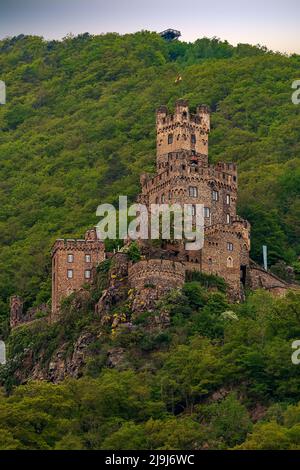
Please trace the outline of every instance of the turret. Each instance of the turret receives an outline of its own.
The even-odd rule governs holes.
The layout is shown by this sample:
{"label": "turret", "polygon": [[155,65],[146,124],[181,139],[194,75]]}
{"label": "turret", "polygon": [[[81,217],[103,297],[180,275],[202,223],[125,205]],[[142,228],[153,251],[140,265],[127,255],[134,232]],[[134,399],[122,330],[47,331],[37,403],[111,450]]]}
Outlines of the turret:
{"label": "turret", "polygon": [[210,115],[209,108],[204,105],[197,106],[196,114],[191,114],[189,109],[188,100],[181,99],[176,101],[174,114],[169,114],[166,106],[162,106],[158,108],[156,116],[157,138],[157,169],[165,168],[165,164],[168,158],[168,154],[175,152],[179,152],[183,150],[190,152],[194,155],[198,155],[202,157],[208,158],[208,136],[210,129]]}

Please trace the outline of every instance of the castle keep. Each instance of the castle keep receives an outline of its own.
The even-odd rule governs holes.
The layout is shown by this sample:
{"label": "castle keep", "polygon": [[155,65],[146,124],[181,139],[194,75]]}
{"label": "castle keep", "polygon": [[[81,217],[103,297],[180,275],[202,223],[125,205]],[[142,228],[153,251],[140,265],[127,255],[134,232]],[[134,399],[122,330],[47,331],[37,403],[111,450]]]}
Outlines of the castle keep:
{"label": "castle keep", "polygon": [[160,107],[157,111],[156,118],[157,142],[156,175],[150,176],[145,174],[141,176],[142,193],[139,197],[139,201],[147,205],[164,203],[173,204],[203,204],[204,208],[204,216],[205,232],[203,249],[198,251],[185,251],[183,244],[177,248],[177,257],[183,260],[187,270],[197,270],[210,274],[215,274],[224,278],[231,288],[231,296],[236,299],[240,299],[243,294],[243,287],[246,283],[247,271],[249,267],[250,235],[250,226],[248,222],[238,217],[236,211],[238,182],[236,165],[232,163],[218,163],[214,165],[208,163],[208,137],[210,130],[210,116],[209,109],[205,106],[198,106],[195,114],[191,114],[186,100],[177,100],[174,114],[169,114],[166,107]]}

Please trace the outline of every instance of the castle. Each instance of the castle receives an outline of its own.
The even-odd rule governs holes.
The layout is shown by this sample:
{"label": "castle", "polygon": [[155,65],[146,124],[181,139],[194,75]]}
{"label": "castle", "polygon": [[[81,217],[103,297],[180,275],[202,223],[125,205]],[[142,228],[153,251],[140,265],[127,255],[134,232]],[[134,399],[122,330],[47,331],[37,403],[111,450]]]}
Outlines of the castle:
{"label": "castle", "polygon": [[240,299],[243,294],[243,287],[246,283],[247,273],[249,266],[250,236],[250,226],[248,222],[238,217],[236,212],[237,196],[237,169],[234,163],[218,163],[214,165],[208,163],[208,137],[210,130],[210,116],[209,109],[205,106],[198,106],[195,114],[191,114],[186,100],[177,100],[174,114],[169,114],[166,107],[160,107],[157,111],[156,119],[157,141],[156,175],[152,177],[147,175],[141,175],[142,192],[138,200],[148,206],[153,203],[184,204],[196,205],[201,203],[204,207],[204,220],[205,228],[203,249],[198,251],[185,251],[183,244],[179,247],[178,252],[185,264],[186,270],[198,270],[205,273],[217,275],[224,278],[230,287],[232,298]]}
{"label": "castle", "polygon": [[[83,285],[92,282],[95,268],[105,259],[110,258],[114,260],[109,275],[109,284],[96,306],[96,312],[105,317],[112,307],[129,291],[131,309],[134,315],[147,310],[153,310],[157,301],[171,289],[183,287],[187,271],[197,271],[222,277],[228,285],[228,296],[235,301],[243,300],[245,286],[255,289],[263,288],[282,296],[290,286],[280,279],[258,266],[250,260],[250,224],[236,214],[238,182],[237,168],[234,163],[224,163],[210,164],[208,160],[208,138],[210,130],[210,113],[208,107],[202,105],[197,107],[195,114],[191,113],[187,101],[181,99],[176,102],[174,114],[170,114],[165,106],[160,107],[156,114],[157,148],[155,175],[141,174],[141,192],[138,197],[138,202],[145,204],[149,209],[151,204],[175,203],[181,205],[188,204],[192,207],[197,204],[202,204],[204,208],[204,247],[199,251],[186,251],[184,242],[171,240],[164,241],[159,248],[147,240],[138,240],[141,255],[141,259],[135,262],[130,261],[125,248],[114,254],[105,252],[104,243],[97,238],[97,233],[95,229],[88,230],[84,239],[57,239],[52,249],[52,311],[49,319],[53,321],[58,317],[62,300],[74,291],[80,290]],[[11,298],[11,326],[13,327],[25,321],[31,321],[35,312],[31,310],[24,315],[22,311],[22,301],[17,295]]]}

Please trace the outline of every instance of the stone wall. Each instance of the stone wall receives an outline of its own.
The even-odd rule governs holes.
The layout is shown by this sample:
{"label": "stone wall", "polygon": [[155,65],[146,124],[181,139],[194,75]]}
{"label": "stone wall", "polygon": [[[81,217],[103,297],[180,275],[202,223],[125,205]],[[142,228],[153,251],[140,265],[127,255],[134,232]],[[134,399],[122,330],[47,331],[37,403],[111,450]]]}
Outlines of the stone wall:
{"label": "stone wall", "polygon": [[286,282],[252,262],[250,267],[249,274],[249,287],[254,290],[263,289],[267,290],[277,296],[284,296],[290,290],[300,289],[300,285],[290,284],[286,283]]}
{"label": "stone wall", "polygon": [[[139,201],[149,206],[152,204],[204,204],[202,205],[210,210],[210,216],[206,217],[204,221],[206,226],[213,225],[219,223],[228,224],[228,215],[232,221],[236,216],[237,188],[237,182],[236,169],[235,165],[223,164],[204,166],[201,162],[201,157],[197,155],[193,156],[186,151],[171,154],[169,154],[166,169],[154,176],[150,177],[144,174],[141,176],[142,190]],[[197,197],[191,197],[190,191],[190,187],[197,187]],[[218,200],[216,201],[212,198],[213,191],[218,191]]]}
{"label": "stone wall", "polygon": [[128,276],[129,285],[133,291],[132,312],[151,311],[155,308],[155,303],[165,294],[172,289],[181,288],[185,281],[185,267],[184,263],[176,261],[157,259],[151,259],[147,260],[143,260],[129,265]]}
{"label": "stone wall", "polygon": [[80,240],[76,239],[62,239],[56,240],[52,250],[52,320],[54,320],[59,313],[59,309],[61,300],[82,287],[83,284],[88,283],[92,281],[93,268],[105,259],[105,252],[104,243],[97,239],[97,235],[95,230],[88,230],[85,235],[85,239]]}
{"label": "stone wall", "polygon": [[196,114],[190,114],[187,100],[176,100],[175,110],[175,114],[169,114],[167,109],[164,105],[158,109],[156,116],[157,138],[157,148],[158,164],[161,156],[173,151],[180,150],[191,149],[198,153],[208,155],[208,135],[210,128],[210,117],[208,107],[203,105],[197,107]]}

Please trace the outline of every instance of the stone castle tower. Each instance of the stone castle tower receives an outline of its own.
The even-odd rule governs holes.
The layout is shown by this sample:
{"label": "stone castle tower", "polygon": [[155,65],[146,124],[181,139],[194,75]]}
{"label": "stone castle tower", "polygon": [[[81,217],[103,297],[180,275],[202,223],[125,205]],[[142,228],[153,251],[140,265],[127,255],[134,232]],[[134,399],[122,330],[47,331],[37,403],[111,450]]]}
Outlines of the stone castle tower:
{"label": "stone castle tower", "polygon": [[60,306],[61,300],[69,295],[73,292],[80,289],[83,285],[92,281],[93,273],[94,268],[105,259],[105,252],[104,243],[97,239],[96,229],[91,229],[86,232],[84,239],[58,239],[53,246],[52,251],[52,320],[58,314]]}
{"label": "stone castle tower", "polygon": [[241,297],[249,266],[250,236],[250,227],[249,223],[237,216],[236,209],[238,182],[236,165],[232,163],[218,163],[214,166],[208,162],[208,138],[210,130],[210,113],[207,106],[198,106],[195,114],[191,114],[187,100],[177,100],[174,114],[169,114],[167,109],[164,105],[157,110],[156,119],[157,141],[156,173],[153,177],[144,173],[141,177],[142,192],[139,197],[139,201],[147,205],[154,204],[204,204],[204,222],[205,226],[204,247],[198,251],[185,251],[182,246],[177,254],[184,258],[186,270],[198,270],[206,273],[219,275],[225,279],[231,288],[233,298],[239,299]]}

